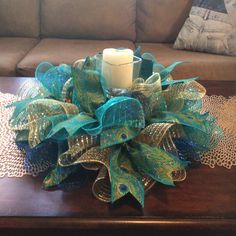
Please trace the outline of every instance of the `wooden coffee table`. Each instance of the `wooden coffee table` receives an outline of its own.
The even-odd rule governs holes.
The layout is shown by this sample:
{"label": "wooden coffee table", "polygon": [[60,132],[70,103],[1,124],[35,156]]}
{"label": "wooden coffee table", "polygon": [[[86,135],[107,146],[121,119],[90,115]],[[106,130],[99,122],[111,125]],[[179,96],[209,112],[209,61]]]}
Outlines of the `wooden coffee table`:
{"label": "wooden coffee table", "polygon": [[[50,235],[54,234],[61,235],[67,234],[74,235],[84,235],[87,229],[91,234],[100,235],[135,235],[180,235],[180,231],[186,235],[202,235],[207,232],[207,235],[236,235],[236,166],[229,170],[222,167],[217,167],[214,169],[202,165],[187,170],[187,179],[183,182],[177,183],[175,187],[168,187],[157,183],[148,193],[145,198],[145,207],[143,210],[136,201],[129,196],[112,205],[101,202],[92,195],[91,188],[92,181],[86,186],[82,187],[79,191],[71,192],[56,191],[52,192],[45,191],[41,189],[42,176],[36,177],[26,176],[22,178],[6,178],[0,179],[0,233],[15,232],[21,235],[35,235],[45,233],[42,235]],[[200,81],[207,89],[209,95],[213,94],[229,96],[236,95],[236,81]],[[23,81],[27,80],[27,78],[0,78],[0,91],[14,93]]]}

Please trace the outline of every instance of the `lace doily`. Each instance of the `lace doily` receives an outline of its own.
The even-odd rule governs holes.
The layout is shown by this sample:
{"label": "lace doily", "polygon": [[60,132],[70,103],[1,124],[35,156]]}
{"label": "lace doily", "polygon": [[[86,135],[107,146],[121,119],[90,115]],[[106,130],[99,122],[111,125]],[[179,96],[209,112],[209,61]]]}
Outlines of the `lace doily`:
{"label": "lace doily", "polygon": [[25,155],[23,151],[19,150],[15,143],[15,133],[9,129],[8,125],[8,121],[14,109],[6,109],[5,106],[17,100],[17,97],[11,94],[4,94],[0,92],[0,178],[5,176],[10,177],[21,177],[25,175],[30,175],[37,176],[41,172],[46,170],[51,164],[47,162],[36,164],[31,163],[25,159]]}
{"label": "lace doily", "polygon": [[217,118],[216,124],[222,128],[224,132],[223,138],[220,141],[216,148],[202,155],[201,159],[201,163],[209,166],[213,168],[217,165],[219,166],[223,166],[229,169],[236,164],[236,105],[236,96],[231,97],[228,99],[222,96],[205,96],[203,99],[203,111],[205,112],[209,111],[211,114]]}
{"label": "lace doily", "polygon": [[[224,130],[224,135],[219,144],[214,150],[208,152],[201,156],[201,163],[209,166],[213,168],[217,165],[227,167],[225,168],[230,168],[236,164],[236,123],[235,119],[236,115],[236,96],[232,97],[228,99],[222,96],[205,96],[203,100],[204,103],[203,108],[203,112],[209,111],[213,116],[217,117],[217,124]],[[8,121],[13,111],[14,110],[7,108],[6,110],[5,106],[17,100],[17,97],[11,94],[4,94],[0,92],[0,163],[0,177],[21,177],[25,175],[31,175],[36,176],[40,173],[48,169],[51,163],[45,161],[37,164],[32,163],[25,159],[25,155],[23,151],[18,148],[15,143],[15,133],[8,128]]]}

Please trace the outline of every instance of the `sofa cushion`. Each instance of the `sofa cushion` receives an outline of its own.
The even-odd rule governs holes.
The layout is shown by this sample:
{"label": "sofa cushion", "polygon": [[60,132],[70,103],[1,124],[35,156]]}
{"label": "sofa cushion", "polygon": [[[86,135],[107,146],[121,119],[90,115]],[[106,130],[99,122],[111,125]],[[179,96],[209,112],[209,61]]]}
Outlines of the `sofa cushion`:
{"label": "sofa cushion", "polygon": [[0,36],[11,37],[11,36],[20,37],[39,37],[39,0],[0,0]]}
{"label": "sofa cushion", "polygon": [[41,32],[43,37],[75,38],[80,39],[124,39],[135,40],[135,27],[136,5],[136,0],[101,0],[97,1],[79,0],[41,0],[42,18],[41,16],[42,24]]}
{"label": "sofa cushion", "polygon": [[19,61],[25,56],[30,49],[36,45],[38,41],[37,39],[27,38],[8,38],[3,37],[1,38],[0,39],[0,75],[3,76],[15,76],[16,74],[16,66]]}
{"label": "sofa cushion", "polygon": [[149,42],[166,43],[170,43],[174,42],[181,28],[185,21],[188,16],[191,6],[192,0],[137,0],[137,42]]}
{"label": "sofa cushion", "polygon": [[158,62],[166,66],[176,61],[183,61],[190,62],[185,64],[177,66],[172,74],[175,79],[186,78],[200,76],[200,79],[209,80],[236,80],[236,61],[235,57],[209,54],[197,52],[193,52],[181,50],[176,50],[172,48],[174,46],[171,44],[160,44],[144,43],[140,43],[139,46],[141,46],[142,52],[148,52],[152,53],[156,57]]}
{"label": "sofa cushion", "polygon": [[17,69],[18,73],[25,76],[33,76],[35,71],[36,66],[42,61],[46,61],[50,62],[55,65],[62,63],[71,64],[78,59],[83,58],[94,55],[99,52],[100,52],[105,48],[111,47],[116,48],[122,47],[134,49],[134,45],[131,41],[113,40],[108,41],[86,40],[82,40],[60,39],[43,39],[34,49],[30,51],[24,59],[18,64]]}
{"label": "sofa cushion", "polygon": [[206,52],[219,54],[236,56],[236,0],[231,1],[213,0],[194,0],[192,8],[189,17],[186,21],[179,34],[175,42],[174,47],[176,49],[184,49],[188,50]]}

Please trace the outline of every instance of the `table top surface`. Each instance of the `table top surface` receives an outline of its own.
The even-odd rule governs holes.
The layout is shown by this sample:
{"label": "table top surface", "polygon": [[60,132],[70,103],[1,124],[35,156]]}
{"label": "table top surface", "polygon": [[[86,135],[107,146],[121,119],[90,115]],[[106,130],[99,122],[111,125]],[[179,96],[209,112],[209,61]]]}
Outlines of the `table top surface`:
{"label": "table top surface", "polygon": [[[132,226],[154,228],[188,227],[194,229],[200,227],[208,229],[231,229],[236,230],[236,166],[229,170],[222,167],[217,167],[212,169],[207,166],[201,165],[187,170],[187,177],[185,181],[177,183],[175,187],[169,187],[157,183],[145,196],[145,207],[141,208],[140,206],[132,197],[128,196],[114,204],[109,204],[101,202],[92,195],[91,186],[92,182],[75,192],[49,191],[45,191],[41,189],[42,177],[36,177],[26,176],[22,178],[0,178],[0,228],[14,227],[19,228],[24,228],[28,227],[35,228],[39,227],[50,228],[56,227],[66,228],[70,227],[75,228],[119,228]],[[207,89],[209,96],[210,94],[229,96],[236,95],[236,81],[200,81]],[[15,93],[20,84],[29,78],[8,78],[0,77],[0,92],[4,92]],[[26,219],[33,217],[29,223]]]}

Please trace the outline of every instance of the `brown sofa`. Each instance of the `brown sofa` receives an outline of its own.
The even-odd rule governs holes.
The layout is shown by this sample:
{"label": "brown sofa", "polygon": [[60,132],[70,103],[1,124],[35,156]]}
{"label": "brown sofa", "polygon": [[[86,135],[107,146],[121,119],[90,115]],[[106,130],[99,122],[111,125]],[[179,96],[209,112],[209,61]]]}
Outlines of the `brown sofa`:
{"label": "brown sofa", "polygon": [[177,60],[181,60],[189,62],[178,67],[173,74],[175,78],[185,78],[199,75],[202,79],[209,80],[236,80],[236,57],[224,56],[178,50],[173,49],[172,46],[188,14],[191,7],[191,0],[72,0],[0,0],[0,76],[33,76],[36,66],[42,61],[48,61],[56,65],[60,63],[66,63],[71,64],[76,60],[84,57],[88,55],[93,55],[108,47],[125,47],[133,49],[140,45],[143,51],[152,52],[160,63],[167,65]]}

